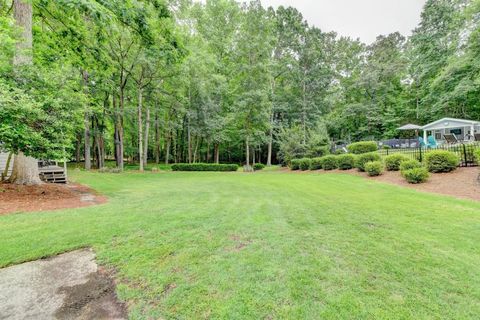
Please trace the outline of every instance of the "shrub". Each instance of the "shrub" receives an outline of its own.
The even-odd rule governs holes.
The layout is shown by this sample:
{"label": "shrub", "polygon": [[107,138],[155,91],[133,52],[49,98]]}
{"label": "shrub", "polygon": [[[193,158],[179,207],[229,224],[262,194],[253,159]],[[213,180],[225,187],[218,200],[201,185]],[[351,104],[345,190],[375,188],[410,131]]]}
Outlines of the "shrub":
{"label": "shrub", "polygon": [[335,150],[334,154],[339,155],[345,154],[346,153],[345,150],[341,149],[336,149],[338,150]]}
{"label": "shrub", "polygon": [[238,165],[236,164],[219,164],[199,163],[194,163],[190,164],[173,164],[172,167],[171,167],[173,171],[220,171],[224,172],[229,171],[237,171],[238,169]]}
{"label": "shrub", "polygon": [[302,159],[292,159],[289,166],[291,170],[299,170],[300,168],[300,160]]}
{"label": "shrub", "polygon": [[121,169],[120,168],[112,167],[114,168],[107,167],[103,167],[99,169],[98,168],[98,172],[103,173],[121,173]]}
{"label": "shrub", "polygon": [[261,163],[256,163],[253,167],[254,171],[260,171],[264,169],[265,167],[265,165]]}
{"label": "shrub", "polygon": [[301,159],[300,160],[300,165],[299,163],[300,170],[305,171],[310,169],[311,159],[309,158],[303,158]]}
{"label": "shrub", "polygon": [[402,174],[409,183],[416,184],[423,183],[427,181],[429,177],[429,174],[426,168],[422,167],[417,167],[419,168],[415,168],[403,171]]}
{"label": "shrub", "polygon": [[370,161],[372,162],[367,162],[364,167],[365,167],[365,171],[367,172],[369,176],[378,176],[382,174],[384,169],[384,166],[382,162],[380,161]]}
{"label": "shrub", "polygon": [[459,164],[460,160],[458,156],[451,152],[444,150],[435,150],[427,153],[425,158],[428,171],[436,173],[443,172],[450,172],[456,169]]}
{"label": "shrub", "polygon": [[410,170],[416,168],[422,168],[423,166],[419,161],[415,160],[406,160],[408,161],[403,161],[400,165],[400,170],[402,173],[402,175],[404,171]]}
{"label": "shrub", "polygon": [[357,154],[361,154],[373,152],[378,150],[377,142],[373,141],[361,141],[363,142],[359,142],[353,143],[347,146],[347,148],[350,153]]}
{"label": "shrub", "polygon": [[322,158],[313,158],[312,160],[311,158],[310,170],[317,170],[322,169]]}
{"label": "shrub", "polygon": [[355,164],[359,171],[365,171],[365,164],[368,162],[377,161],[381,161],[381,156],[376,152],[372,152],[363,154],[357,156],[356,162]]}
{"label": "shrub", "polygon": [[321,158],[322,166],[323,169],[328,171],[336,169],[338,166],[337,161],[337,157],[333,155],[328,155],[330,156],[325,156]]}
{"label": "shrub", "polygon": [[342,170],[349,170],[355,167],[355,156],[351,154],[345,154],[337,156],[337,164],[339,169]]}
{"label": "shrub", "polygon": [[474,151],[474,156],[476,160],[477,164],[479,164],[480,166],[480,149],[478,149]]}
{"label": "shrub", "polygon": [[390,171],[396,171],[400,170],[400,166],[402,162],[410,160],[409,159],[406,155],[402,154],[393,154],[386,157],[385,158],[385,165],[387,170]]}

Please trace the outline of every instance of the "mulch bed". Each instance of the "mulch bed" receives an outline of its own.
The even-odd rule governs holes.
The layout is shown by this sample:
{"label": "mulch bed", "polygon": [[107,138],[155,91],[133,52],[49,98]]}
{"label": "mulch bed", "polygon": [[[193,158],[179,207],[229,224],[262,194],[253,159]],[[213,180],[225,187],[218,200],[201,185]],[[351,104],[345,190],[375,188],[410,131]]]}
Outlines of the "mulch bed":
{"label": "mulch bed", "polygon": [[357,169],[344,171],[339,170],[329,171],[316,171],[319,173],[337,173],[350,174],[364,177],[367,179],[393,184],[414,189],[421,191],[451,196],[462,199],[469,199],[477,201],[480,201],[480,183],[478,179],[480,172],[480,167],[463,167],[449,173],[439,173],[431,174],[429,179],[426,183],[420,184],[410,184],[401,176],[400,172],[391,172],[385,171],[381,176],[375,177],[368,177],[367,173],[358,172]]}
{"label": "mulch bed", "polygon": [[83,207],[107,202],[107,198],[98,194],[93,190],[85,186],[78,184],[70,184],[66,185],[60,184],[44,184],[36,186],[29,186],[10,184],[0,184],[0,215],[17,212],[24,212],[41,211],[61,209]]}

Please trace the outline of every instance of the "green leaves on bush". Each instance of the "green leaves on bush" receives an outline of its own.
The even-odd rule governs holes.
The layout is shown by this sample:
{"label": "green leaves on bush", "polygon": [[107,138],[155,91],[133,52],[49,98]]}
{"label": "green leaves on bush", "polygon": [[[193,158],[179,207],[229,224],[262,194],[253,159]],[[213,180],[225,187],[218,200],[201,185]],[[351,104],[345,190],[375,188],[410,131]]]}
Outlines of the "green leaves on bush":
{"label": "green leaves on bush", "polygon": [[265,167],[265,165],[261,163],[257,163],[254,165],[253,166],[254,171],[260,171],[264,169]]}
{"label": "green leaves on bush", "polygon": [[476,163],[480,165],[480,149],[478,149],[474,151],[474,155],[476,162]]}
{"label": "green leaves on bush", "polygon": [[322,168],[327,171],[337,169],[338,165],[337,162],[337,156],[331,155],[327,156],[325,156],[321,158]]}
{"label": "green leaves on bush", "polygon": [[381,161],[381,156],[376,152],[372,152],[368,153],[360,154],[357,158],[355,164],[359,171],[365,171],[365,164],[369,162],[377,161]]}
{"label": "green leaves on bush", "polygon": [[396,153],[398,154],[393,154],[386,157],[385,158],[385,166],[388,172],[389,171],[396,171],[400,170],[400,166],[402,162],[407,161],[409,160],[408,156],[407,156],[403,154]]}
{"label": "green leaves on bush", "polygon": [[311,158],[310,170],[318,170],[322,169],[322,158],[313,158],[312,160]]}
{"label": "green leaves on bush", "polygon": [[361,154],[373,152],[378,150],[377,142],[373,141],[361,141],[363,142],[359,142],[353,143],[347,146],[347,150],[351,153],[356,154]]}
{"label": "green leaves on bush", "polygon": [[290,162],[289,166],[291,170],[299,170],[300,168],[300,160],[302,159],[292,159]]}
{"label": "green leaves on bush", "polygon": [[444,172],[450,172],[456,169],[459,164],[460,160],[458,156],[451,152],[444,150],[435,150],[429,152],[425,155],[426,164],[428,171],[435,173]]}
{"label": "green leaves on bush", "polygon": [[422,167],[416,167],[418,168],[407,169],[409,170],[402,171],[402,174],[409,183],[416,184],[423,183],[427,181],[429,177],[429,173],[426,168]]}
{"label": "green leaves on bush", "polygon": [[355,167],[355,156],[351,154],[343,154],[338,156],[337,157],[337,164],[339,169],[342,170],[349,170]]}
{"label": "green leaves on bush", "polygon": [[229,171],[237,171],[238,169],[238,165],[236,164],[218,164],[198,163],[194,163],[192,164],[176,164],[172,165],[172,171],[220,171],[224,172]]}
{"label": "green leaves on bush", "polygon": [[365,170],[368,174],[370,176],[378,176],[382,174],[384,169],[384,166],[382,162],[380,161],[370,161],[372,162],[367,162],[364,166]]}
{"label": "green leaves on bush", "polygon": [[400,171],[403,173],[405,171],[416,168],[422,168],[423,166],[419,161],[415,160],[406,160],[408,161],[403,161],[400,165]]}
{"label": "green leaves on bush", "polygon": [[311,159],[307,158],[301,158],[299,162],[299,166],[300,170],[305,171],[310,169],[311,161]]}

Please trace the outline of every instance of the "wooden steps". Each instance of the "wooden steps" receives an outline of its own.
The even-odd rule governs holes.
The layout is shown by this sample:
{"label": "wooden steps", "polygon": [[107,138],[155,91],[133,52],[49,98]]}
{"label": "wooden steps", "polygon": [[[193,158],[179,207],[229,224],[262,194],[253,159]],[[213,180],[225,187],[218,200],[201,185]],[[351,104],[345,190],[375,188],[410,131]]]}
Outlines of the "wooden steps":
{"label": "wooden steps", "polygon": [[40,179],[45,182],[50,183],[65,183],[67,182],[66,175],[63,167],[55,166],[51,165],[53,166],[47,166],[41,167],[39,168],[40,174]]}

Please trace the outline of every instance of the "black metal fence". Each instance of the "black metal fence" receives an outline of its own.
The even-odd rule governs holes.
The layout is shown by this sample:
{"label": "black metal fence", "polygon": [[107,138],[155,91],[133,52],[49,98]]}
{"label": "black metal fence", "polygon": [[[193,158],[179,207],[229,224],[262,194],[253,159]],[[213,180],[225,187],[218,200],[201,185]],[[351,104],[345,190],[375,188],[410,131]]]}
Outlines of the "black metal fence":
{"label": "black metal fence", "polygon": [[405,155],[413,159],[423,162],[427,153],[434,150],[446,150],[454,153],[458,155],[461,160],[460,165],[462,167],[466,167],[477,166],[480,164],[475,161],[475,150],[480,150],[480,142],[469,142],[471,143],[451,144],[446,144],[438,146],[435,148],[422,147],[408,148],[393,148],[381,149],[378,151],[382,157],[396,153],[400,153]]}

